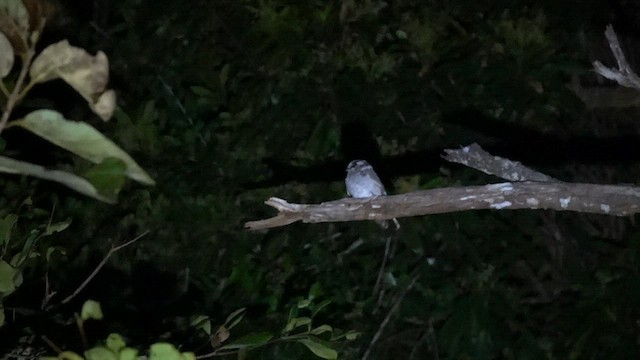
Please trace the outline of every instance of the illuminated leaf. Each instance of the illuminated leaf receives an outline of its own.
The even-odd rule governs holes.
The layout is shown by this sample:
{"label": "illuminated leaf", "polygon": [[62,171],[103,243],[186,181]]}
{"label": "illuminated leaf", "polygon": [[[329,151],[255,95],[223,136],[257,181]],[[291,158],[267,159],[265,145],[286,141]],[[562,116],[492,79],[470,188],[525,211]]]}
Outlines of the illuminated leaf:
{"label": "illuminated leaf", "polygon": [[21,0],[0,0],[0,32],[4,33],[16,52],[21,55],[25,55],[28,47],[27,42],[29,26],[29,18],[27,10]]}
{"label": "illuminated leaf", "polygon": [[191,321],[190,325],[196,328],[197,329],[201,329],[207,333],[207,335],[211,335],[211,321],[210,321],[208,316],[204,315],[200,315],[196,317]]}
{"label": "illuminated leaf", "polygon": [[93,319],[99,320],[103,318],[103,315],[100,303],[96,301],[92,300],[88,300],[82,305],[81,315],[82,320]]}
{"label": "illuminated leaf", "polygon": [[311,330],[310,333],[314,335],[318,335],[327,332],[332,332],[333,330],[333,328],[329,325],[325,324],[320,326],[319,326]]}
{"label": "illuminated leaf", "polygon": [[84,353],[86,360],[118,360],[115,353],[109,349],[104,347],[95,347],[88,350]]}
{"label": "illuminated leaf", "polygon": [[66,39],[45,48],[36,58],[31,65],[30,72],[31,79],[36,83],[45,82],[57,78],[61,78],[71,86],[88,101],[92,110],[104,120],[108,120],[112,114],[115,104],[115,93],[111,92],[103,98],[109,78],[109,65],[107,56],[101,50],[94,56],[89,55],[84,49],[70,45]]}
{"label": "illuminated leaf", "polygon": [[99,96],[95,103],[89,103],[90,106],[93,112],[98,115],[101,119],[105,121],[109,120],[112,116],[115,109],[116,103],[116,94],[114,90],[107,90]]}
{"label": "illuminated leaf", "polygon": [[4,34],[0,31],[0,79],[6,77],[10,72],[13,66],[14,62],[15,55],[13,49],[13,47],[10,42]]}
{"label": "illuminated leaf", "polygon": [[90,197],[109,203],[115,202],[99,194],[96,188],[87,180],[71,173],[57,170],[47,170],[42,166],[26,162],[15,160],[4,156],[0,156],[0,172],[15,174],[23,174],[57,182],[62,184],[78,192]]}
{"label": "illuminated leaf", "polygon": [[115,352],[118,352],[126,346],[126,343],[124,339],[121,335],[116,333],[112,333],[107,337],[106,344],[107,348]]}
{"label": "illuminated leaf", "polygon": [[61,360],[84,360],[81,356],[74,352],[70,351],[65,351],[59,354],[58,355],[58,359]]}
{"label": "illuminated leaf", "polygon": [[125,183],[126,175],[126,165],[122,160],[115,158],[107,158],[100,163],[94,166],[84,173],[83,177],[90,181],[95,186],[99,193],[111,199],[115,199]]}
{"label": "illuminated leaf", "polygon": [[149,353],[149,360],[182,360],[182,356],[180,352],[176,349],[174,345],[167,343],[156,343],[151,345]]}
{"label": "illuminated leaf", "polygon": [[127,348],[122,349],[119,354],[119,360],[137,360],[138,356],[138,350],[133,348],[125,347]]}
{"label": "illuminated leaf", "polygon": [[38,110],[28,114],[25,118],[11,122],[9,126],[20,126],[49,141],[81,157],[98,164],[109,157],[121,159],[127,166],[126,176],[144,184],[155,185],[154,181],[127,153],[89,124],[65,119],[60,113],[49,110]]}
{"label": "illuminated leaf", "polygon": [[181,360],[196,360],[196,357],[194,353],[192,352],[183,352],[181,355]]}

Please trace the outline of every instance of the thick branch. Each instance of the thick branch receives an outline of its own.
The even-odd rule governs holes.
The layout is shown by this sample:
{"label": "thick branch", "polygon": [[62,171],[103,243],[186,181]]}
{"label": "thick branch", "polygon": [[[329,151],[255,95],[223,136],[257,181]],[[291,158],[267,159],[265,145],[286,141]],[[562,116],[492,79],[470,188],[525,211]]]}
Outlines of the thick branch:
{"label": "thick branch", "polygon": [[306,223],[337,222],[364,220],[376,220],[483,209],[510,210],[521,209],[551,209],[559,211],[570,211],[621,216],[631,215],[640,211],[640,187],[625,186],[552,182],[531,182],[507,183],[478,186],[454,187],[437,189],[366,199],[347,198],[319,204],[294,204],[278,198],[271,198],[264,203],[280,211],[277,216],[265,220],[246,222],[245,227],[251,230],[256,230],[283,226],[298,221]]}

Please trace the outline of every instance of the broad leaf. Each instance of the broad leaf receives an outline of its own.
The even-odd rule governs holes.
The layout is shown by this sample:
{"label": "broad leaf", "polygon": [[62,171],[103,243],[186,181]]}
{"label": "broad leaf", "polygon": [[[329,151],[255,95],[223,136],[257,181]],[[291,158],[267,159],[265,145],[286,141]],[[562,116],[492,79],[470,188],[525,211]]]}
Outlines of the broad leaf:
{"label": "broad leaf", "polygon": [[24,5],[21,0],[0,0],[0,32],[4,33],[16,52],[22,56],[25,55],[28,47],[27,42],[29,31],[29,17],[27,9]]}
{"label": "broad leaf", "polygon": [[182,355],[175,347],[174,345],[167,343],[156,343],[151,345],[149,353],[149,360],[181,360]]}
{"label": "broad leaf", "polygon": [[109,349],[104,347],[95,347],[88,350],[84,352],[86,360],[118,360],[116,354]]}
{"label": "broad leaf", "polygon": [[66,221],[50,224],[48,224],[42,236],[48,236],[53,234],[59,232],[63,231],[68,228],[72,221],[69,217],[68,219],[64,220]]}
{"label": "broad leaf", "polygon": [[317,356],[324,359],[337,359],[337,352],[333,349],[325,345],[320,342],[313,339],[301,339],[297,341],[303,344]]}
{"label": "broad leaf", "polygon": [[119,354],[119,360],[136,360],[138,357],[138,350],[133,348],[127,347],[123,349],[122,349]]}
{"label": "broad leaf", "polygon": [[[104,120],[108,120],[112,115],[115,105],[115,93],[111,92],[107,95],[108,99],[103,99],[109,75],[108,70],[109,65],[107,56],[101,50],[94,56],[89,55],[84,49],[70,45],[66,39],[45,48],[36,58],[33,62],[30,69],[30,75],[33,82],[39,83],[58,78],[62,79],[75,89],[78,93],[86,99],[94,112]],[[100,112],[96,111],[96,105],[100,106]]]}
{"label": "broad leaf", "polygon": [[60,113],[50,110],[38,110],[28,114],[25,118],[11,122],[8,126],[20,126],[53,143],[83,158],[95,163],[99,163],[110,157],[122,160],[127,166],[127,176],[139,182],[149,185],[155,185],[154,181],[127,153],[89,124],[65,119]]}
{"label": "broad leaf", "polygon": [[4,34],[5,33],[0,32],[0,79],[6,77],[10,72],[13,66],[15,54],[14,55],[13,47],[10,42]]}
{"label": "broad leaf", "polygon": [[81,318],[84,320],[90,319],[94,319],[99,320],[103,318],[103,314],[100,303],[96,301],[92,300],[86,300],[82,307],[81,314]]}
{"label": "broad leaf", "polygon": [[48,170],[39,165],[21,161],[2,156],[0,156],[0,172],[15,174],[23,174],[57,182],[62,184],[78,192],[90,197],[109,203],[114,203],[114,201],[99,194],[96,188],[87,180],[71,173],[55,170]]}
{"label": "broad leaf", "polygon": [[246,311],[246,308],[240,308],[229,315],[225,321],[224,325],[229,329],[231,329],[239,323],[242,319]]}
{"label": "broad leaf", "polygon": [[106,347],[112,351],[117,352],[126,347],[126,343],[124,339],[121,335],[116,333],[111,333],[107,338],[106,343]]}
{"label": "broad leaf", "polygon": [[6,295],[13,292],[16,288],[14,280],[17,270],[4,260],[0,260],[0,294]]}
{"label": "broad leaf", "polygon": [[223,350],[227,350],[240,349],[260,346],[265,344],[269,342],[273,337],[272,333],[266,332],[262,332],[258,333],[254,333],[246,335],[235,341],[230,344],[224,346],[218,349]]}
{"label": "broad leaf", "polygon": [[126,174],[126,164],[118,158],[107,158],[100,163],[94,166],[84,173],[83,177],[90,181],[95,186],[99,193],[108,197],[115,199],[123,186],[125,182]]}
{"label": "broad leaf", "polygon": [[18,216],[14,214],[8,214],[2,219],[0,219],[0,246],[7,246],[4,244],[8,244],[11,238],[11,232],[13,228],[17,222]]}

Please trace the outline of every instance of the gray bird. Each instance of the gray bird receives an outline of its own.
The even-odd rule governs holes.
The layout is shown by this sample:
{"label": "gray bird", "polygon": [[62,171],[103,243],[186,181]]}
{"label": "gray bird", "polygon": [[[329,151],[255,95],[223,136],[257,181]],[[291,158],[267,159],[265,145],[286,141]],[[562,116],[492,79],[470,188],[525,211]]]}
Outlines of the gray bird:
{"label": "gray bird", "polygon": [[[367,198],[387,195],[386,191],[383,184],[371,165],[366,160],[353,160],[348,165],[346,170],[347,174],[345,182],[348,195],[355,198]],[[375,221],[386,229],[388,226],[388,221]],[[401,228],[396,218],[393,219],[396,229]]]}

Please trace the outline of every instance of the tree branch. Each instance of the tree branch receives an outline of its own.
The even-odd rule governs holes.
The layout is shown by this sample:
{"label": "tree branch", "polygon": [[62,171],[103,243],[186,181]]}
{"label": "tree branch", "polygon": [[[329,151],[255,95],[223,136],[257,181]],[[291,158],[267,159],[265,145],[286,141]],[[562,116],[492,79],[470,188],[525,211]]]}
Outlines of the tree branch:
{"label": "tree branch", "polygon": [[306,223],[339,222],[362,220],[386,220],[395,218],[485,209],[551,209],[559,211],[570,211],[621,216],[631,215],[640,211],[640,187],[617,185],[605,185],[555,182],[549,183],[533,182],[511,183],[502,183],[479,186],[453,187],[414,192],[397,195],[363,199],[348,198],[317,204],[294,204],[278,198],[271,198],[264,203],[280,211],[277,216],[263,220],[246,222],[245,227],[251,230],[257,230],[283,226],[299,221]]}
{"label": "tree branch", "polygon": [[549,176],[526,167],[519,162],[491,155],[475,143],[456,150],[445,150],[445,159],[512,181],[508,182],[478,186],[452,187],[413,192],[398,195],[369,198],[348,198],[317,204],[294,204],[273,196],[264,203],[273,207],[279,212],[275,217],[245,223],[245,227],[250,230],[258,230],[284,226],[299,221],[306,223],[339,222],[366,220],[387,220],[395,218],[485,209],[501,210],[506,209],[547,209],[619,216],[626,216],[640,212],[640,187],[625,185],[609,185],[570,183],[560,182]]}
{"label": "tree branch", "polygon": [[599,61],[594,61],[594,70],[602,76],[608,79],[616,81],[619,85],[640,90],[640,79],[630,67],[623,52],[616,34],[611,25],[607,25],[605,32],[605,35],[608,41],[611,50],[617,62],[618,69],[606,67]]}
{"label": "tree branch", "polygon": [[523,165],[519,162],[492,155],[484,150],[478,144],[474,143],[459,149],[454,150],[446,149],[443,158],[448,161],[461,164],[483,172],[490,175],[494,175],[510,181],[533,181],[546,182],[559,181],[549,176],[531,169]]}

